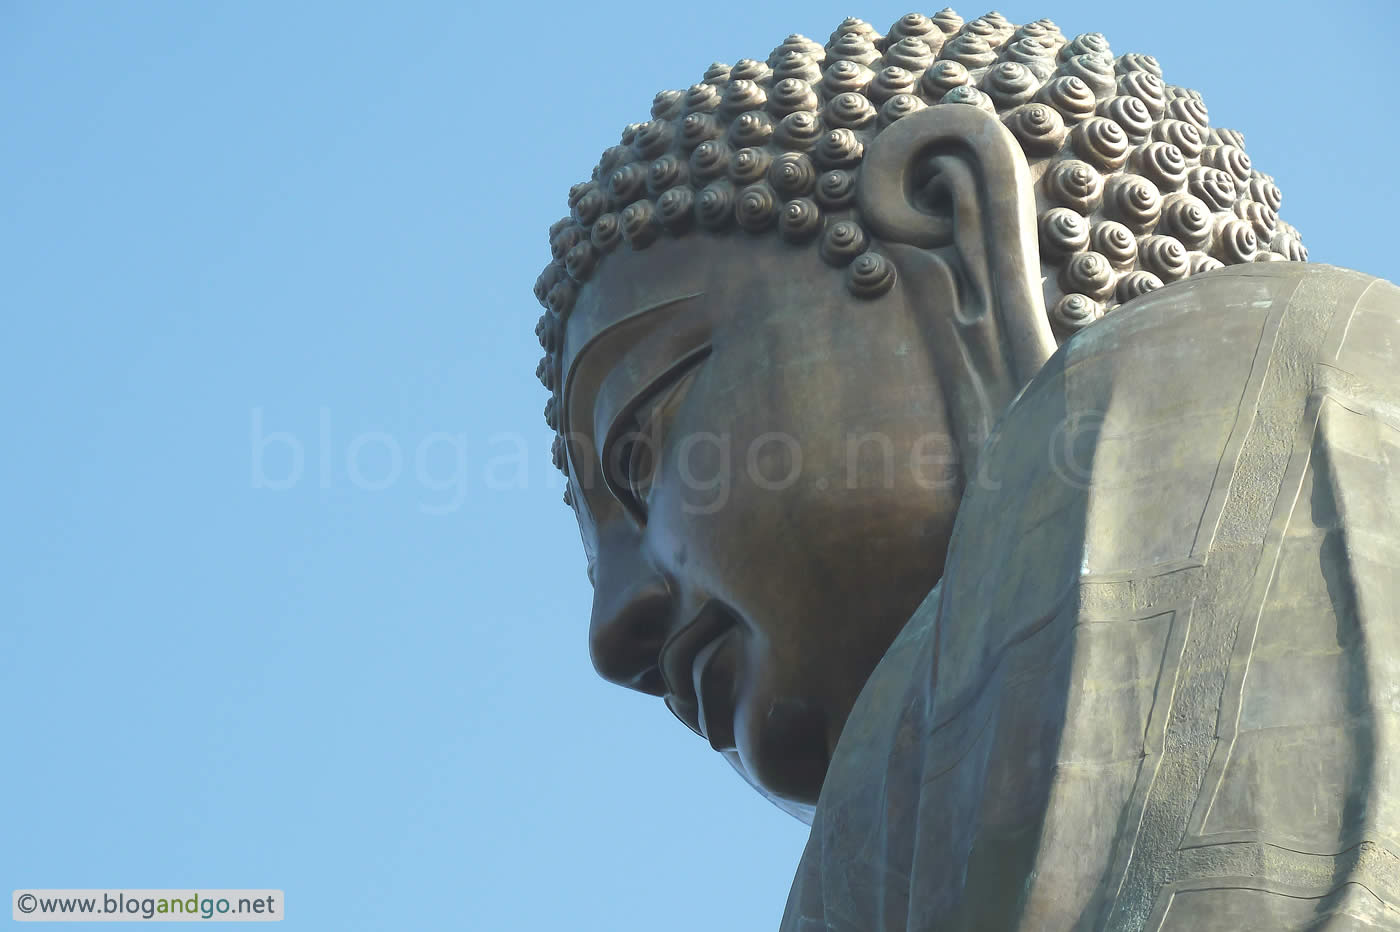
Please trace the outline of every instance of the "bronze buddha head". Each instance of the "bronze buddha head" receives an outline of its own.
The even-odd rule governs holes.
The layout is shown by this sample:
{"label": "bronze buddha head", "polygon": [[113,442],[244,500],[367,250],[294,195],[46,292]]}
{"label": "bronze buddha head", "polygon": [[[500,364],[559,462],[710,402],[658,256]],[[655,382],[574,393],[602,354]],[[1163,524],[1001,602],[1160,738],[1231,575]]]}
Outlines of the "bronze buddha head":
{"label": "bronze buddha head", "polygon": [[698,85],[656,95],[650,122],[631,125],[569,199],[571,215],[550,228],[553,259],[535,287],[545,312],[536,331],[547,353],[537,373],[552,395],[546,410],[596,587],[589,640],[594,664],[606,679],[659,697],[767,796],[799,816],[812,807],[850,706],[904,622],[939,579],[963,490],[975,477],[977,451],[998,415],[1064,339],[1125,302],[1174,280],[1232,263],[1305,258],[1297,232],[1278,219],[1279,189],[1251,166],[1238,132],[1211,128],[1199,95],[1164,83],[1156,60],[1139,54],[1113,55],[1101,34],[1066,39],[1046,20],[1017,27],[995,13],[965,22],[950,12],[904,15],[884,36],[859,19],[843,21],[826,45],[791,35],[764,60],[712,66]]}

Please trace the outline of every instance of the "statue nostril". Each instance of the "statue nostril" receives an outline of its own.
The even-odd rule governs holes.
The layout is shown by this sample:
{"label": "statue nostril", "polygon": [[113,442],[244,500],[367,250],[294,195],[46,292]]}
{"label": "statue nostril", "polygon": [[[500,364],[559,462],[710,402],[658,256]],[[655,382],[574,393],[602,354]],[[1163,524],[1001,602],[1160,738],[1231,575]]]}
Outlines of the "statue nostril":
{"label": "statue nostril", "polygon": [[596,592],[590,631],[590,651],[594,667],[601,676],[611,682],[654,695],[664,695],[665,685],[658,668],[659,654],[666,637],[672,611],[671,596],[663,580],[656,578],[639,583],[610,598],[608,593]]}

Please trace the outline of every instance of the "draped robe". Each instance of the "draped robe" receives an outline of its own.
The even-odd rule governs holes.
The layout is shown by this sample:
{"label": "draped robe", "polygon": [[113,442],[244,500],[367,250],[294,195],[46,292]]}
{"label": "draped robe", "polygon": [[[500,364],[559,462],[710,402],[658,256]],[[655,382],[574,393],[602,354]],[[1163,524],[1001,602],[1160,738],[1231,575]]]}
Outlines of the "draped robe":
{"label": "draped robe", "polygon": [[1199,275],[1139,298],[1069,340],[1012,404],[982,449],[959,513],[943,578],[911,619],[863,689],[834,753],[782,924],[783,932],[927,930],[1276,932],[1280,930],[1400,930],[1400,347],[1400,288],[1358,272],[1302,263],[1256,263]]}

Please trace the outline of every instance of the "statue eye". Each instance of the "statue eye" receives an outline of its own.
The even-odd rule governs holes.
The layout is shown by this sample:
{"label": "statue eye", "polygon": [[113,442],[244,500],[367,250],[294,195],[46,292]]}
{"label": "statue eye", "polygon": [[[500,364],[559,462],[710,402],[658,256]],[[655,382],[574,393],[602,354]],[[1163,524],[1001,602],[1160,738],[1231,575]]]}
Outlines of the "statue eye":
{"label": "statue eye", "polygon": [[659,441],[659,436],[649,436],[646,432],[647,427],[654,423],[660,423],[657,418],[648,418],[648,423],[640,425],[639,435],[630,445],[625,466],[627,485],[636,502],[645,503],[649,494],[653,479],[653,474],[657,461],[654,441]]}
{"label": "statue eye", "polygon": [[647,499],[653,478],[654,465],[657,459],[654,448],[659,442],[653,419],[638,420],[634,418],[631,423],[613,444],[606,458],[608,484],[620,502],[640,520],[645,520]]}
{"label": "statue eye", "polygon": [[695,370],[693,366],[684,372],[672,372],[671,378],[660,380],[650,388],[610,432],[613,438],[604,450],[603,461],[605,479],[614,496],[640,524],[646,521],[648,501],[664,459],[668,428],[692,381]]}

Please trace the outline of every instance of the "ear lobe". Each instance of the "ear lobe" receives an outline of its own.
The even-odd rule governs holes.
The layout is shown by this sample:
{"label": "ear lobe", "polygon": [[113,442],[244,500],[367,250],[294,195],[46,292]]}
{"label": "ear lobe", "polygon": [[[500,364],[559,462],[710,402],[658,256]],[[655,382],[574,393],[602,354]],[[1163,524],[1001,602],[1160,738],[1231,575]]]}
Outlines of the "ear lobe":
{"label": "ear lobe", "polygon": [[1033,186],[1027,164],[1016,140],[995,117],[967,104],[934,105],[899,120],[874,137],[863,161],[857,195],[862,221],[886,246],[906,284],[930,310],[929,333],[945,379],[945,392],[957,430],[972,443],[964,462],[970,467],[976,448],[1001,412],[1056,350],[1041,291]]}

